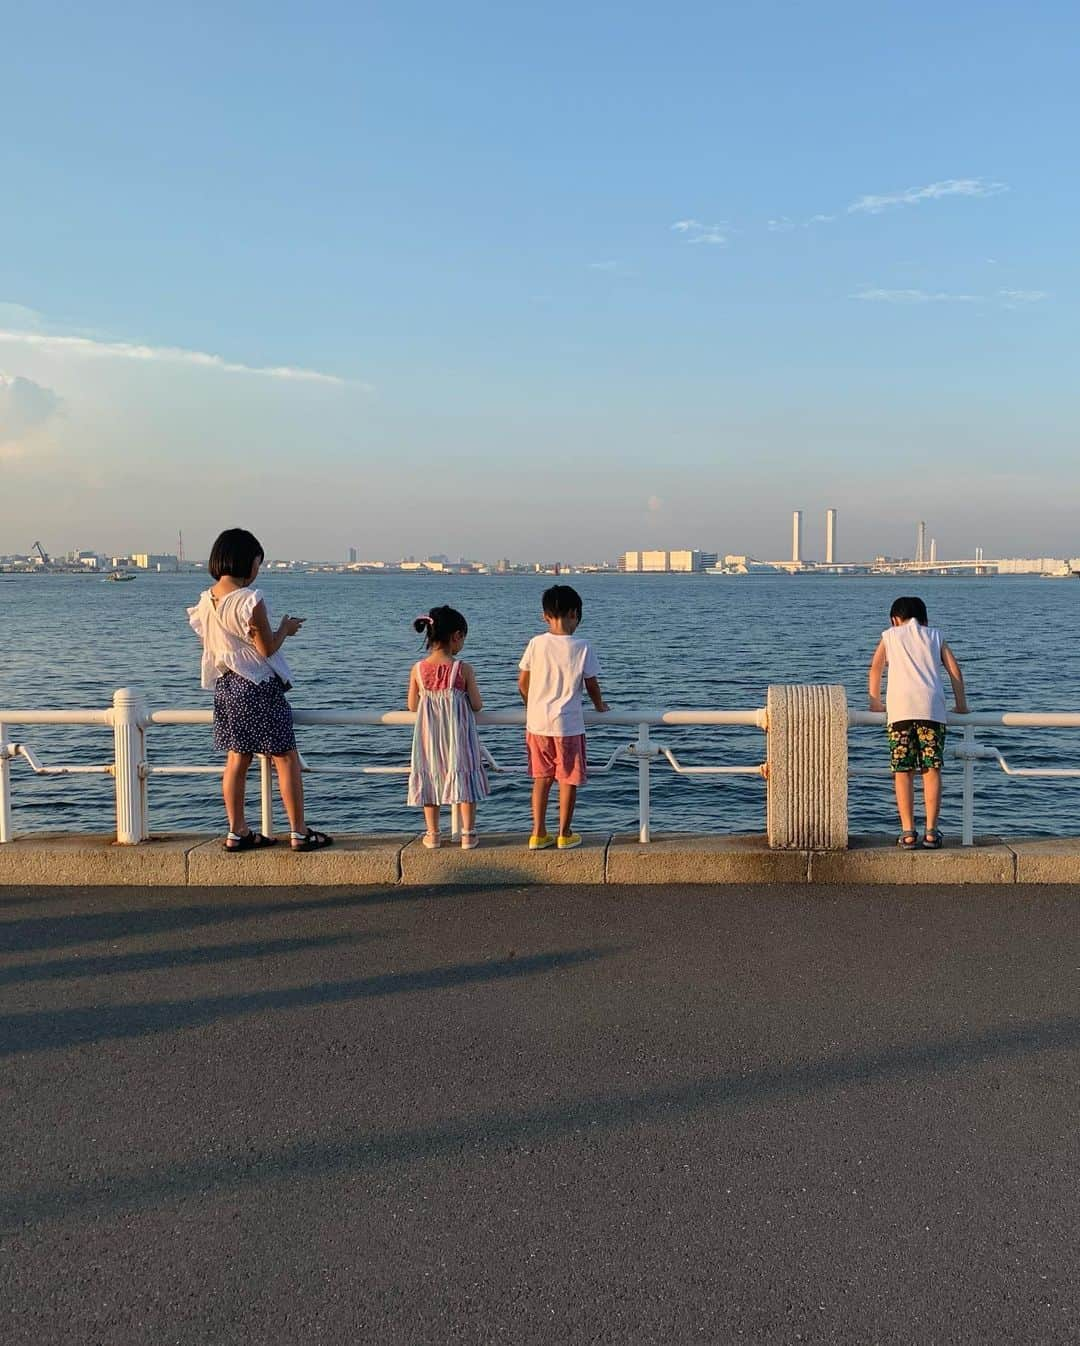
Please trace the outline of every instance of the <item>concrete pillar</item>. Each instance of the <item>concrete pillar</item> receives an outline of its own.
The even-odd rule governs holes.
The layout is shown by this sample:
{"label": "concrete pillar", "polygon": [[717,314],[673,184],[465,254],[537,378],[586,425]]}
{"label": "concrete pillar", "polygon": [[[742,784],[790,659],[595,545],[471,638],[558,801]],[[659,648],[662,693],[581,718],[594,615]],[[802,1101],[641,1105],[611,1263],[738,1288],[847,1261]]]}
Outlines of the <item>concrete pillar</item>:
{"label": "concrete pillar", "polygon": [[793,515],[792,546],[792,562],[801,563],[802,559],[802,510],[794,510]]}
{"label": "concrete pillar", "polygon": [[116,690],[113,697],[114,769],[116,800],[117,839],[118,844],[136,844],[147,839],[146,759],[145,738],[146,711],[141,696],[135,691],[126,688]]}
{"label": "concrete pillar", "polygon": [[837,512],[835,508],[829,508],[826,513],[826,540],[825,557],[826,563],[830,565],[835,564],[837,560],[836,551],[836,532]]}
{"label": "concrete pillar", "polygon": [[771,849],[843,850],[848,844],[847,791],[848,773],[847,739],[848,727],[846,692],[842,685],[780,685],[767,688],[767,754],[768,774],[767,797],[767,834]]}

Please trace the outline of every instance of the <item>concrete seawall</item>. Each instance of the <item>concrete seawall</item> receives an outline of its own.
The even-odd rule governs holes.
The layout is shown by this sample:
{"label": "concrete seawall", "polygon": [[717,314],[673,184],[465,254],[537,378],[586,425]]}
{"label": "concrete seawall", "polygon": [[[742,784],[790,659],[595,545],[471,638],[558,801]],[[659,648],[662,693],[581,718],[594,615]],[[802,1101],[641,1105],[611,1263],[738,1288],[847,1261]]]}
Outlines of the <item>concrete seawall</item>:
{"label": "concrete seawall", "polygon": [[1032,839],[981,837],[974,847],[949,846],[939,851],[899,852],[890,836],[859,836],[843,851],[772,850],[760,835],[716,836],[680,834],[656,837],[646,846],[630,835],[588,834],[580,850],[529,852],[521,835],[485,835],[479,848],[469,852],[448,844],[435,851],[426,851],[414,835],[342,836],[326,851],[296,855],[283,844],[267,851],[225,854],[220,836],[181,834],[161,836],[137,846],[119,846],[109,837],[80,834],[41,834],[0,845],[0,885],[22,886],[271,887],[386,885],[427,886],[705,884],[949,884],[1080,883],[1080,839]]}

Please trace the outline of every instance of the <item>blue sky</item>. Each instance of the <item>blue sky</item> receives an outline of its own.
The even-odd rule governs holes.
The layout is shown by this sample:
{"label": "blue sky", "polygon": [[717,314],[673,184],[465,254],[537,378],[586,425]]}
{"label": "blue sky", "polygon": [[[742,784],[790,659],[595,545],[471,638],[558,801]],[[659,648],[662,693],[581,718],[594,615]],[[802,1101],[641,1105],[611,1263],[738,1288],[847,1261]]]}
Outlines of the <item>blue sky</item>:
{"label": "blue sky", "polygon": [[65,545],[166,548],[181,526],[195,551],[231,522],[254,527],[274,553],[316,555],[424,553],[602,558],[639,545],[696,545],[783,555],[792,507],[806,510],[808,549],[821,549],[819,515],[837,505],[845,555],[911,551],[915,519],[926,518],[943,554],[1077,553],[1075,420],[1077,12],[1066,4],[845,4],[448,6],[405,2],[385,5],[10,6],[4,17],[0,239],[0,480],[16,506],[0,511],[0,551]]}

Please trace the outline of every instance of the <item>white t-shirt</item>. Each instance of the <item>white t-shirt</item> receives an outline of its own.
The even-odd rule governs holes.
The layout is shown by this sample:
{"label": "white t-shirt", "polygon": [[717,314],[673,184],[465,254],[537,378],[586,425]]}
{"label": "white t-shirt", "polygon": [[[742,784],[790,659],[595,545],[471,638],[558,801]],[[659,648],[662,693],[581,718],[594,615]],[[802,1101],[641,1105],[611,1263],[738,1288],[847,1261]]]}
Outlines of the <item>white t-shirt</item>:
{"label": "white t-shirt", "polygon": [[909,720],[945,722],[947,717],[944,689],[940,672],[943,638],[939,629],[923,626],[914,618],[898,626],[890,626],[882,635],[887,657],[886,714],[888,723]]}
{"label": "white t-shirt", "polygon": [[220,599],[215,607],[210,588],[201,594],[198,604],[187,609],[190,625],[203,642],[203,654],[201,668],[201,686],[207,690],[212,690],[218,677],[226,671],[231,671],[254,683],[266,682],[277,674],[286,685],[292,682],[292,673],[280,650],[267,659],[260,655],[253,642],[249,629],[254,609],[264,599],[259,589],[246,586],[230,592]]}
{"label": "white t-shirt", "polygon": [[518,668],[530,672],[526,727],[528,733],[556,737],[568,737],[585,733],[581,697],[585,678],[600,676],[599,662],[588,641],[575,635],[563,635],[546,632],[532,638],[524,651]]}

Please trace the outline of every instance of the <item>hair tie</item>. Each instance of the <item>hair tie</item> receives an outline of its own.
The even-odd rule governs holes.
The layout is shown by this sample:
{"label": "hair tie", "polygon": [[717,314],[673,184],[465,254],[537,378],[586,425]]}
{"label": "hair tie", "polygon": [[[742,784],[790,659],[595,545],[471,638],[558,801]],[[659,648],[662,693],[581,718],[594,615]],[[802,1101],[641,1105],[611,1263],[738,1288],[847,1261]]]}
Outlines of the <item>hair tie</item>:
{"label": "hair tie", "polygon": [[433,625],[433,620],[430,614],[421,614],[416,619],[416,621],[429,625]]}

